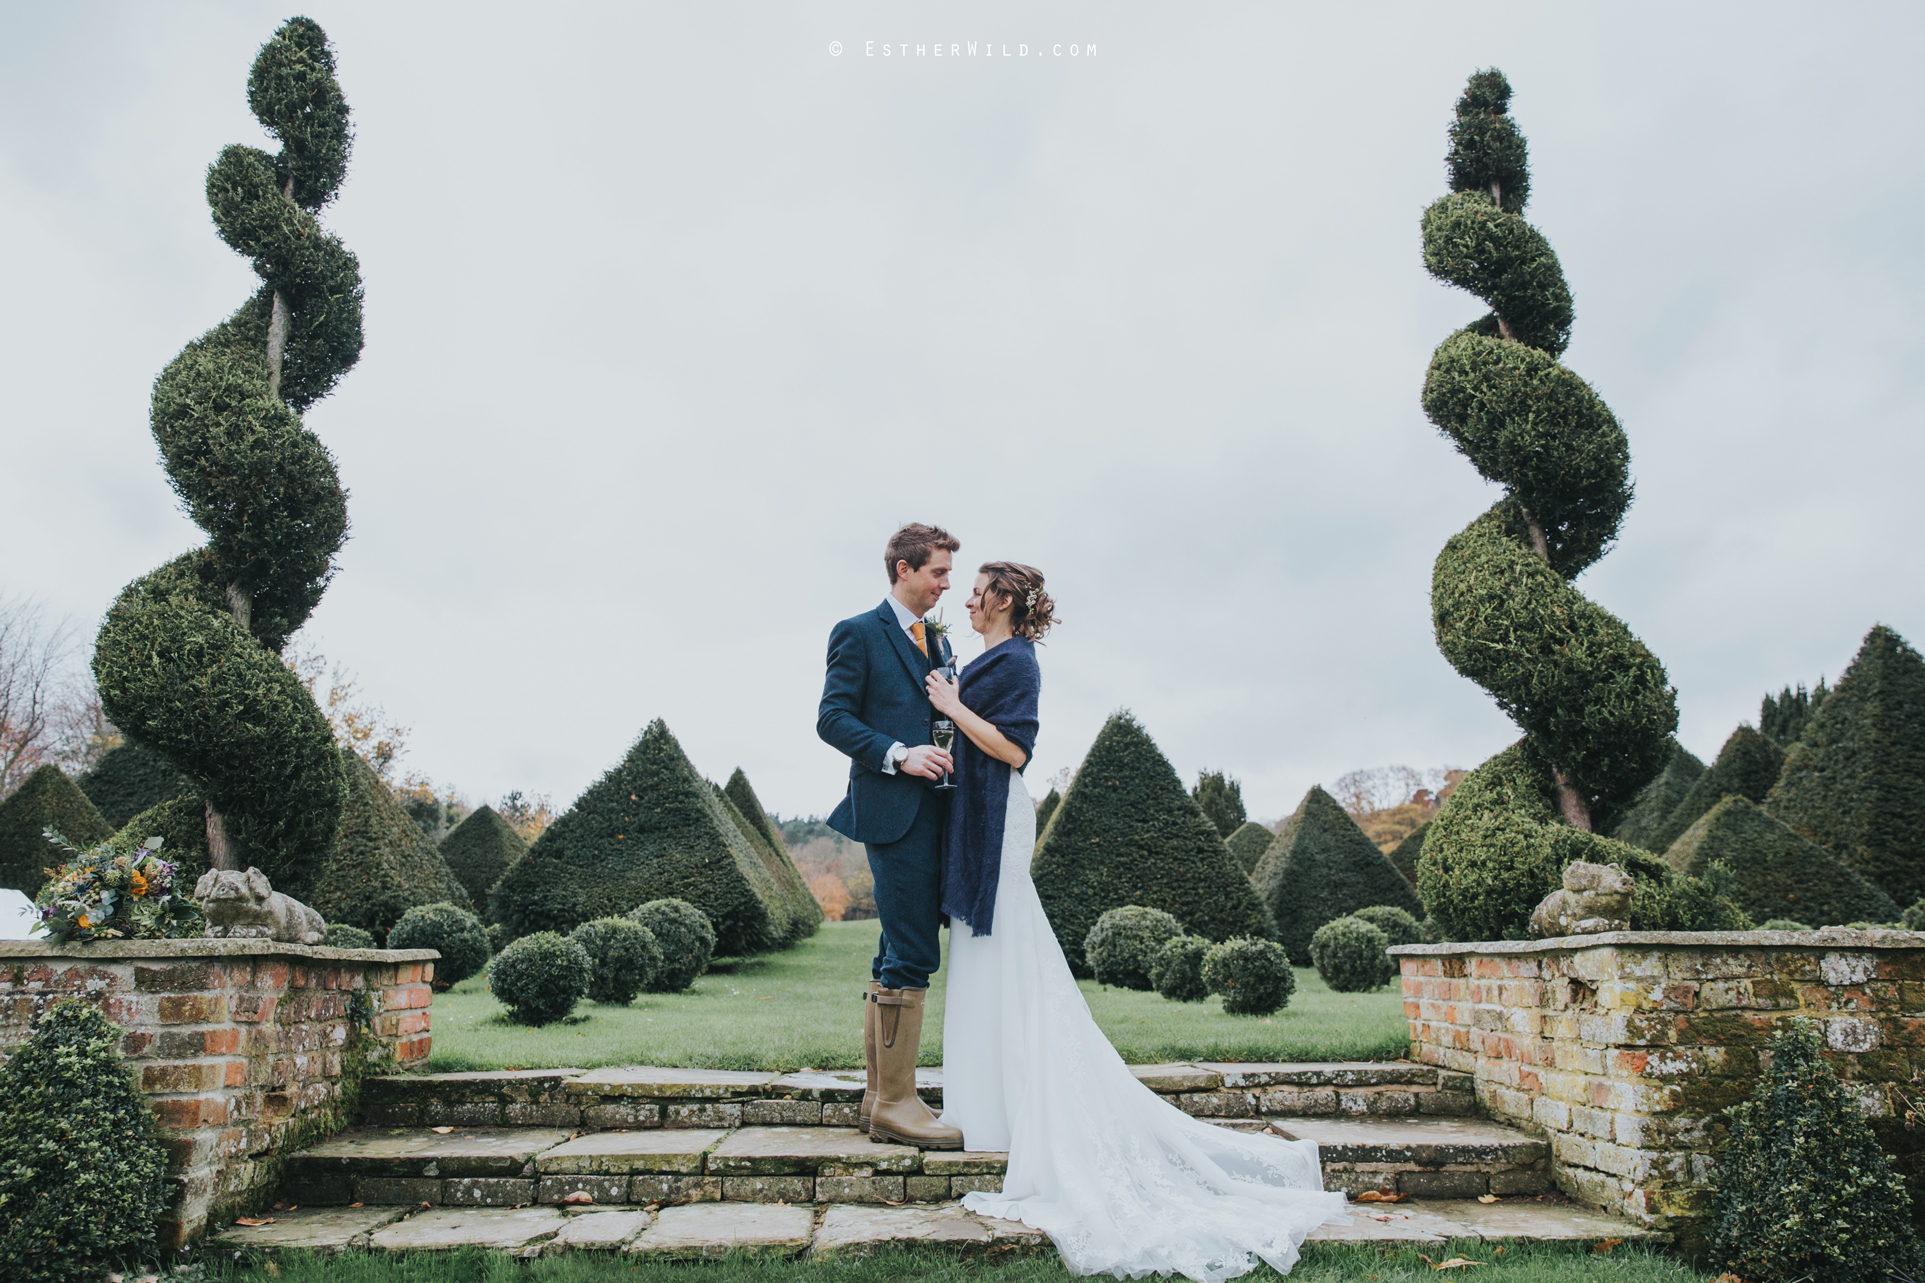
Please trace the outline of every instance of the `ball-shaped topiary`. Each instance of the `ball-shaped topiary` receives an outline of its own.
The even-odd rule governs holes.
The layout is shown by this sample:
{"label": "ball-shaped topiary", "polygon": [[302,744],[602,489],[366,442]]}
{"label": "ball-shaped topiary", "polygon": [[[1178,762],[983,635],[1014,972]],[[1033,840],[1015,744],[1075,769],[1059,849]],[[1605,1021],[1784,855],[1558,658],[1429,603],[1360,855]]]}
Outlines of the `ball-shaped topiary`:
{"label": "ball-shaped topiary", "polygon": [[1161,910],[1131,905],[1118,907],[1105,912],[1087,934],[1084,944],[1084,954],[1100,984],[1142,990],[1153,988],[1151,969],[1165,943],[1184,935],[1183,927],[1174,916]]}
{"label": "ball-shaped topiary", "polygon": [[1209,990],[1203,979],[1203,962],[1213,944],[1205,938],[1193,936],[1181,936],[1167,942],[1158,952],[1151,967],[1151,979],[1156,990],[1166,999],[1185,1002],[1201,1002],[1208,996]]}
{"label": "ball-shaped topiary", "polygon": [[553,932],[537,932],[512,942],[493,959],[487,970],[487,988],[507,1007],[511,1019],[529,1026],[545,1025],[566,1018],[590,988],[594,972],[588,953],[579,943]]}
{"label": "ball-shaped topiary", "polygon": [[122,1033],[93,1006],[71,998],[49,1007],[33,1035],[15,1048],[0,1075],[0,1263],[0,1277],[32,1283],[96,1283],[108,1269],[152,1245],[156,1219],[166,1207],[166,1156],[156,1133],[151,1106],[133,1085],[118,1049]]}
{"label": "ball-shaped topiary", "polygon": [[593,973],[587,997],[594,1002],[626,1006],[653,981],[663,964],[663,953],[652,932],[638,922],[627,918],[607,917],[584,923],[571,933],[570,938],[580,944],[589,956]]}
{"label": "ball-shaped topiary", "polygon": [[1360,919],[1376,927],[1386,935],[1390,947],[1423,943],[1425,938],[1423,925],[1405,909],[1394,906],[1371,906],[1354,911],[1350,916]]}
{"label": "ball-shaped topiary", "polygon": [[681,992],[705,972],[715,947],[717,936],[706,915],[686,900],[667,898],[643,903],[626,916],[649,929],[661,951],[662,961],[656,976],[646,987],[647,992]]}
{"label": "ball-shaped topiary", "polygon": [[441,902],[411,907],[388,933],[386,947],[390,949],[436,949],[443,955],[435,965],[435,980],[446,985],[452,985],[479,973],[488,962],[490,951],[486,930],[474,913],[449,903]]}
{"label": "ball-shaped topiary", "polygon": [[371,933],[360,927],[342,923],[327,923],[323,947],[350,949],[373,949],[381,947]]}
{"label": "ball-shaped topiary", "polygon": [[1276,942],[1245,937],[1232,939],[1213,946],[1205,956],[1202,977],[1209,992],[1223,996],[1225,1013],[1258,1016],[1268,1015],[1286,1006],[1295,989],[1296,979],[1285,950]]}
{"label": "ball-shaped topiary", "polygon": [[1925,931],[1925,899],[1921,899],[1905,910],[1902,915],[1901,924],[1906,931]]}
{"label": "ball-shaped topiary", "polygon": [[1314,965],[1330,988],[1339,992],[1364,992],[1380,988],[1398,974],[1398,965],[1384,952],[1391,944],[1385,933],[1375,925],[1356,916],[1345,916],[1324,924],[1313,936],[1311,950]]}
{"label": "ball-shaped topiary", "polygon": [[1757,930],[1773,931],[1806,932],[1813,930],[1810,925],[1788,918],[1774,918],[1766,921],[1758,926]]}

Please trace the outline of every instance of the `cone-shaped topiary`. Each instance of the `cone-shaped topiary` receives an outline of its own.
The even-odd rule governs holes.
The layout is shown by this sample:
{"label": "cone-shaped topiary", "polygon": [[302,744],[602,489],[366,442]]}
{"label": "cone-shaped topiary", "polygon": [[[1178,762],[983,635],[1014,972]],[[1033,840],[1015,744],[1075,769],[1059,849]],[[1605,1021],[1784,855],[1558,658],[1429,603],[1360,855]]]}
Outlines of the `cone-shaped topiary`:
{"label": "cone-shaped topiary", "polygon": [[1052,786],[1037,808],[1036,827],[1039,842],[1049,822],[1061,804],[1062,796],[1058,789]]}
{"label": "cone-shaped topiary", "polygon": [[123,1033],[85,1000],[69,999],[51,1005],[32,1034],[0,1068],[0,1276],[16,1283],[96,1283],[112,1267],[151,1249],[156,1221],[167,1205],[166,1153],[157,1135],[151,1106],[135,1085],[118,1049]]}
{"label": "cone-shaped topiary", "polygon": [[486,972],[489,991],[508,1008],[510,1018],[527,1026],[541,1026],[566,1018],[581,998],[587,994],[592,982],[592,962],[580,943],[552,932],[536,932],[513,941],[491,960]]}
{"label": "cone-shaped topiary", "polygon": [[1201,1002],[1209,996],[1209,990],[1203,979],[1202,968],[1209,950],[1213,947],[1210,941],[1196,936],[1181,936],[1165,943],[1153,962],[1151,976],[1153,987],[1166,999],[1184,1002]]}
{"label": "cone-shaped topiary", "polygon": [[1901,911],[1884,892],[1742,796],[1727,796],[1687,830],[1665,854],[1666,863],[1681,872],[1704,878],[1715,863],[1729,871],[1729,895],[1756,921],[1792,916],[1821,927],[1865,920],[1884,922],[1897,920]]}
{"label": "cone-shaped topiary", "polygon": [[1414,887],[1417,879],[1417,867],[1421,856],[1423,844],[1430,827],[1430,821],[1425,821],[1403,839],[1387,853],[1386,857],[1402,876]]}
{"label": "cone-shaped topiary", "polygon": [[1704,763],[1672,738],[1670,742],[1671,756],[1662,772],[1637,794],[1612,834],[1615,839],[1661,854],[1667,844],[1659,845],[1658,833],[1697,780],[1707,769]]}
{"label": "cone-shaped topiary", "polygon": [[1778,746],[1787,750],[1800,738],[1809,720],[1830,693],[1822,676],[1815,688],[1809,691],[1800,682],[1795,691],[1787,685],[1776,698],[1768,694],[1762,698],[1758,730]]}
{"label": "cone-shaped topiary", "polygon": [[209,541],[129,585],[110,609],[97,639],[93,664],[104,710],[132,741],[158,750],[190,776],[207,802],[207,845],[219,867],[259,866],[278,886],[302,881],[334,840],[348,791],[327,719],[278,652],[319,602],[346,534],[346,500],[330,454],[299,416],[357,362],[362,345],[361,286],[357,261],[315,218],[343,181],[351,139],[348,108],[334,77],[334,56],[319,25],[297,16],[263,46],[248,79],[248,106],[283,146],[275,157],[245,146],[228,146],[207,172],[206,193],[221,238],[251,261],[265,283],[232,317],[188,345],[155,381],[150,419],[170,483]]}
{"label": "cone-shaped topiary", "polygon": [[1210,947],[1204,958],[1202,978],[1209,993],[1223,995],[1223,1010],[1228,1014],[1262,1016],[1269,1015],[1287,1005],[1296,985],[1296,977],[1283,948],[1274,941],[1248,938],[1235,938]]}
{"label": "cone-shaped topiary", "polygon": [[717,942],[717,935],[705,914],[687,901],[665,898],[641,904],[627,914],[628,918],[649,929],[661,951],[662,961],[653,978],[645,987],[650,992],[681,992],[706,971]]}
{"label": "cone-shaped topiary", "polygon": [[1310,952],[1317,971],[1331,989],[1340,992],[1365,992],[1380,988],[1399,974],[1398,964],[1385,951],[1392,945],[1386,933],[1373,924],[1357,916],[1343,916],[1322,924],[1312,937]]}
{"label": "cone-shaped topiary", "polygon": [[1241,794],[1240,783],[1223,772],[1205,769],[1201,774],[1197,785],[1192,792],[1192,797],[1226,840],[1246,821],[1247,816]]}
{"label": "cone-shaped topiary", "polygon": [[1226,840],[1226,845],[1237,864],[1247,875],[1252,873],[1275,838],[1275,834],[1260,824],[1253,822],[1245,822],[1232,832]]}
{"label": "cone-shaped topiary", "polygon": [[778,874],[780,865],[771,852],[766,839],[740,811],[722,788],[710,782],[709,786],[713,791],[721,810],[761,864],[776,892],[767,899],[768,928],[773,947],[780,948],[792,942],[794,925],[790,902]]}
{"label": "cone-shaped topiary", "polygon": [[587,995],[594,1002],[625,1006],[652,984],[662,968],[663,953],[652,932],[633,919],[612,917],[593,920],[576,928],[569,938],[582,946],[590,959],[592,976]]}
{"label": "cone-shaped topiary", "polygon": [[738,766],[722,790],[747,825],[745,831],[784,896],[790,920],[789,943],[812,936],[824,920],[822,910],[793,861],[780,829],[762,806],[744,772]]}
{"label": "cone-shaped topiary", "polygon": [[1546,824],[1607,831],[1624,805],[1663,768],[1678,717],[1661,663],[1620,621],[1578,593],[1569,582],[1608,550],[1631,499],[1628,440],[1609,409],[1583,379],[1559,364],[1573,321],[1572,299],[1554,251],[1521,216],[1528,189],[1525,141],[1507,112],[1512,89],[1495,69],[1475,73],[1456,106],[1448,165],[1452,193],[1431,205],[1422,219],[1425,265],[1434,277],[1486,299],[1493,311],[1445,340],[1434,355],[1423,389],[1424,412],[1487,479],[1507,487],[1506,496],[1447,543],[1433,567],[1432,610],[1438,647],[1457,671],[1486,688],[1526,734],[1504,766],[1485,765],[1508,777],[1526,771],[1555,802],[1547,815],[1527,796],[1521,808],[1485,817],[1479,808],[1506,804],[1510,788],[1457,789],[1445,810],[1459,821],[1448,830],[1441,815],[1423,847],[1429,882],[1460,898],[1507,894],[1510,887],[1448,889],[1467,878],[1504,877],[1522,849],[1564,851],[1563,839],[1532,831]]}
{"label": "cone-shaped topiary", "polygon": [[439,987],[448,987],[481,972],[487,963],[491,952],[485,928],[471,911],[451,903],[439,902],[409,908],[387,934],[386,947],[392,949],[433,949],[441,952],[441,959],[434,964],[434,980]]}
{"label": "cone-shaped topiary", "polygon": [[1877,885],[1902,906],[1925,896],[1925,660],[1894,631],[1880,625],[1870,631],[1845,675],[1818,708],[1789,753],[1780,779],[1764,805],[1772,814]]}
{"label": "cone-shaped topiary", "polygon": [[349,748],[336,751],[351,788],[334,847],[306,879],[276,886],[320,912],[325,920],[360,926],[382,936],[412,907],[445,901],[463,909],[469,907],[466,891],[426,835],[416,826],[370,765]]}
{"label": "cone-shaped topiary", "polygon": [[1662,854],[1669,850],[1682,834],[1726,796],[1739,796],[1761,804],[1778,778],[1785,759],[1785,751],[1750,726],[1741,724],[1725,743],[1711,767],[1699,775],[1660,826],[1651,835],[1654,845],[1648,848]]}
{"label": "cone-shaped topiary", "polygon": [[1406,910],[1393,906],[1378,905],[1362,908],[1354,911],[1351,915],[1376,927],[1386,935],[1390,947],[1421,943],[1425,940],[1422,924]]}
{"label": "cone-shaped topiary", "polygon": [[493,912],[511,937],[542,929],[566,931],[594,918],[624,914],[642,902],[662,898],[681,898],[702,911],[714,928],[719,951],[739,956],[781,947],[786,920],[781,893],[766,866],[711,787],[695,771],[663,721],[651,722],[627,754],[539,836],[526,857],[504,875],[494,890]]}
{"label": "cone-shaped topiary", "polygon": [[1905,1185],[1881,1150],[1858,1097],[1838,1083],[1816,1024],[1801,1018],[1771,1039],[1769,1064],[1747,1100],[1727,1110],[1730,1127],[1726,1145],[1718,1157],[1710,1243],[1711,1262],[1754,1283],[1878,1283],[1891,1271],[1916,1274],[1921,1258]]}
{"label": "cone-shaped topiary", "polygon": [[69,854],[46,838],[43,831],[50,826],[78,848],[87,849],[109,838],[115,832],[75,783],[55,766],[39,766],[0,805],[0,886],[16,888],[32,899],[47,880],[46,870],[66,862]]}
{"label": "cone-shaped topiary", "polygon": [[372,949],[380,947],[373,935],[362,928],[346,924],[334,923],[326,923],[325,947],[349,949]]}
{"label": "cone-shaped topiary", "polygon": [[439,845],[439,852],[456,878],[460,881],[478,913],[486,913],[491,891],[503,874],[527,853],[527,843],[492,807],[484,804],[464,819]]}
{"label": "cone-shaped topiary", "polygon": [[1409,883],[1322,786],[1313,786],[1291,818],[1287,837],[1280,834],[1252,875],[1252,882],[1274,916],[1281,941],[1294,964],[1311,965],[1310,940],[1318,928],[1330,920],[1371,905],[1392,905],[1420,913],[1421,906]]}
{"label": "cone-shaped topiary", "polygon": [[1185,933],[1181,923],[1167,912],[1138,906],[1124,906],[1107,911],[1097,921],[1084,941],[1084,955],[1099,984],[1142,990],[1153,988],[1151,972],[1156,959],[1165,944]]}
{"label": "cone-shaped topiary", "polygon": [[113,828],[119,829],[135,816],[167,800],[198,796],[193,781],[158,752],[131,744],[122,744],[105,753],[92,768],[75,782]]}
{"label": "cone-shaped topiary", "polygon": [[1216,941],[1242,935],[1269,937],[1275,926],[1214,826],[1183,787],[1173,768],[1141,725],[1127,712],[1118,712],[1103,727],[1039,844],[1031,867],[1037,892],[1071,967],[1080,978],[1093,975],[1082,950],[1090,929],[1106,910],[1126,905],[1140,905],[1170,912],[1190,932]]}

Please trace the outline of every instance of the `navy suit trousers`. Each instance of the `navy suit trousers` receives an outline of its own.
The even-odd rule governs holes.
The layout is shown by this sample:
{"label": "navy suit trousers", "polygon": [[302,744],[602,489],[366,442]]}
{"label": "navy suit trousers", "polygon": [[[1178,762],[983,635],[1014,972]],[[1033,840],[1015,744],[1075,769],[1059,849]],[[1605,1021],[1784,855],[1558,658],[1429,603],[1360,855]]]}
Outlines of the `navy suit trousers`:
{"label": "navy suit trousers", "polygon": [[942,795],[923,787],[917,812],[906,835],[891,843],[865,845],[873,878],[874,896],[883,928],[871,974],[887,989],[925,989],[940,963],[942,841],[946,802]]}

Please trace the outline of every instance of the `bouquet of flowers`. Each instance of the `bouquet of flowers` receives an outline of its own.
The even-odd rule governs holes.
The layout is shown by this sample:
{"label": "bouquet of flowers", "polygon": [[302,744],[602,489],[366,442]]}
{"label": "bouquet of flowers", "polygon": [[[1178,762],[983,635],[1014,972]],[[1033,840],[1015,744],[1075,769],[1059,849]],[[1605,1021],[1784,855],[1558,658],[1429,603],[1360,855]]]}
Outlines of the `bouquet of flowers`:
{"label": "bouquet of flowers", "polygon": [[179,866],[158,857],[164,839],[151,836],[131,855],[117,852],[106,842],[84,852],[49,827],[44,836],[72,854],[72,860],[55,870],[35,901],[41,919],[31,930],[44,934],[54,943],[83,943],[96,940],[176,938],[200,935],[203,923],[198,905],[174,884]]}

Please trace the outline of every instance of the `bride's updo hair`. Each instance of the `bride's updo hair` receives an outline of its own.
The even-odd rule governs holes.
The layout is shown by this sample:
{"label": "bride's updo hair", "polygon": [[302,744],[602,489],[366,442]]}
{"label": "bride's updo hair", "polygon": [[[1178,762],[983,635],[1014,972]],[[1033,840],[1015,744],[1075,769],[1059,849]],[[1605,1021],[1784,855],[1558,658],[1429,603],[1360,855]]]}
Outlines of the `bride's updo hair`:
{"label": "bride's updo hair", "polygon": [[1054,613],[1054,602],[1045,589],[1043,573],[1033,567],[1009,561],[983,563],[978,572],[990,577],[984,593],[1011,603],[1011,624],[1013,635],[1036,641],[1058,620]]}

